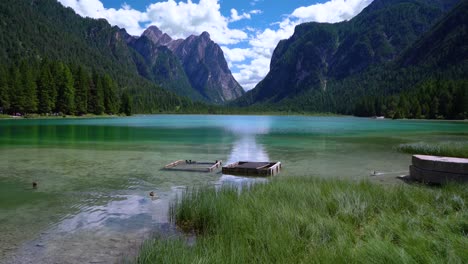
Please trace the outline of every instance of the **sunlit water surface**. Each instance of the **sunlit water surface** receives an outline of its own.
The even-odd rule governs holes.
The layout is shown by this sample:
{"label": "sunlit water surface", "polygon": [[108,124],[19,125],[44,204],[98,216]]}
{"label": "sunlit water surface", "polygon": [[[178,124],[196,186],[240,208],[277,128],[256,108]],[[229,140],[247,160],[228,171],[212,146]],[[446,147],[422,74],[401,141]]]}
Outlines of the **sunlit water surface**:
{"label": "sunlit water surface", "polygon": [[[364,119],[345,117],[253,116],[158,115],[124,118],[90,119],[0,120],[0,262],[9,263],[103,263],[116,262],[135,255],[142,241],[154,234],[172,234],[175,230],[168,222],[168,205],[188,187],[205,185],[242,184],[256,179],[223,175],[219,172],[205,173],[162,171],[164,165],[178,159],[204,161],[224,160],[224,164],[240,160],[263,161],[282,161],[283,170],[279,177],[300,176],[367,178],[374,171],[393,176],[407,173],[411,155],[399,153],[394,148],[402,143],[417,142],[468,141],[468,122],[401,121]],[[154,190],[158,197],[153,199],[147,194]],[[38,189],[32,189],[32,181],[38,182]]]}

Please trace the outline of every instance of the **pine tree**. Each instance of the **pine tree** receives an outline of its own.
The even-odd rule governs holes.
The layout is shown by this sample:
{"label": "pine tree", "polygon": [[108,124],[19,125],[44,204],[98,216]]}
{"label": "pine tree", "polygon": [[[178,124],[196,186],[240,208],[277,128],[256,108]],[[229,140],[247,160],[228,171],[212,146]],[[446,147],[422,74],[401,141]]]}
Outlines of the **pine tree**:
{"label": "pine tree", "polygon": [[468,118],[468,83],[467,81],[463,81],[456,89],[454,99],[454,108],[455,118],[459,119],[463,119]]}
{"label": "pine tree", "polygon": [[9,89],[8,84],[8,80],[6,72],[4,68],[0,66],[0,114],[8,113],[6,112],[10,109],[10,104],[8,91]]}
{"label": "pine tree", "polygon": [[24,102],[24,95],[22,87],[21,79],[21,75],[19,70],[18,67],[14,66],[10,69],[9,91],[10,105],[10,110],[11,114],[24,113],[24,108],[23,110]]}
{"label": "pine tree", "polygon": [[83,67],[79,66],[77,71],[76,73],[74,86],[75,88],[75,110],[76,114],[81,115],[86,114],[88,111],[88,97],[89,81],[90,83],[89,77],[85,70],[84,71]]}
{"label": "pine tree", "polygon": [[42,114],[47,114],[51,112],[54,108],[55,103],[54,103],[52,98],[51,98],[53,86],[53,83],[52,78],[49,67],[43,67],[41,71],[40,75],[37,81],[38,95],[38,112]]}
{"label": "pine tree", "polygon": [[49,90],[49,94],[51,105],[52,110],[55,112],[59,112],[57,108],[58,88],[58,84],[62,82],[62,70],[63,72],[62,64],[58,62],[51,62],[53,63],[44,62],[44,66],[42,67],[48,67],[51,73],[51,85]]}
{"label": "pine tree", "polygon": [[62,75],[57,86],[58,89],[57,108],[58,111],[64,114],[74,114],[74,82],[73,77],[70,70],[68,66],[62,64]]}
{"label": "pine tree", "polygon": [[21,103],[23,103],[22,108],[25,113],[36,113],[38,108],[37,90],[36,83],[32,68],[30,63],[23,62],[20,69],[22,74],[22,98]]}
{"label": "pine tree", "polygon": [[108,75],[104,75],[102,79],[103,88],[104,100],[105,112],[108,114],[114,114],[118,113],[119,107],[119,100],[116,93],[116,86],[112,79]]}
{"label": "pine tree", "polygon": [[447,86],[441,86],[440,89],[440,94],[439,98],[440,98],[439,110],[439,114],[445,118],[450,118],[452,115],[452,109],[453,105],[452,101],[452,97],[449,91]]}
{"label": "pine tree", "polygon": [[430,118],[433,119],[434,119],[438,118],[439,112],[439,99],[436,97],[434,97],[431,105],[430,106]]}
{"label": "pine tree", "polygon": [[121,97],[120,112],[123,113],[128,116],[132,115],[132,101],[128,91],[125,90],[122,94]]}
{"label": "pine tree", "polygon": [[88,99],[88,112],[93,113],[99,115],[103,113],[104,113],[105,109],[104,102],[104,94],[102,78],[96,73],[93,73],[92,83],[90,86],[89,94]]}

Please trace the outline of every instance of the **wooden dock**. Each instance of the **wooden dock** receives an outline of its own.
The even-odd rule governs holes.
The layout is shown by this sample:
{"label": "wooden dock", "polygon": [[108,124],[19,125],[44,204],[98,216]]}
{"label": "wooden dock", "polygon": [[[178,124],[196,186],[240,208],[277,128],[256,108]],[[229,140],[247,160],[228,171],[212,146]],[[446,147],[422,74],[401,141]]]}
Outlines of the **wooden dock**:
{"label": "wooden dock", "polygon": [[434,183],[441,184],[453,181],[456,182],[468,182],[468,159],[447,157],[420,155],[413,155],[412,160],[412,164],[410,167],[410,177],[416,180],[428,183]]}
{"label": "wooden dock", "polygon": [[240,161],[228,165],[222,168],[222,173],[225,174],[235,175],[252,176],[272,176],[277,175],[280,171],[282,166],[280,162],[258,162]]}
{"label": "wooden dock", "polygon": [[164,170],[184,171],[199,172],[211,172],[221,167],[222,165],[222,160],[218,160],[215,162],[205,162],[207,161],[199,162],[195,161],[191,162],[191,163],[186,160],[178,160],[173,162],[172,162],[164,166]]}

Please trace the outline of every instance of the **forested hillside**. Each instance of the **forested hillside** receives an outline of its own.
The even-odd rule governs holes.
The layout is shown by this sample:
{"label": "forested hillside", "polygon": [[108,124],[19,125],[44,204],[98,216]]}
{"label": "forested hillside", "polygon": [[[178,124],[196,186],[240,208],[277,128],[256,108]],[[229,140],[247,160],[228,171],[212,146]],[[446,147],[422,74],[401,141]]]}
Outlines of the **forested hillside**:
{"label": "forested hillside", "polygon": [[281,41],[277,47],[272,59],[270,72],[265,79],[238,101],[236,105],[262,107],[266,109],[274,108],[287,111],[327,112],[365,116],[382,115],[398,118],[467,118],[466,86],[468,67],[467,42],[467,1],[463,0],[449,12],[457,1],[401,0],[376,0],[351,21],[334,24],[310,23],[297,26],[294,34],[290,39]]}
{"label": "forested hillside", "polygon": [[[32,65],[42,64],[46,61],[56,62],[70,68],[81,68],[89,74],[104,76],[112,81],[115,86],[116,93],[119,98],[125,93],[131,97],[133,111],[139,113],[150,113],[170,111],[190,111],[200,106],[159,87],[147,79],[138,74],[147,67],[142,56],[128,46],[125,38],[127,34],[122,30],[116,27],[111,27],[106,21],[79,17],[71,8],[65,8],[55,0],[1,0],[0,5],[0,59],[2,63],[3,71],[9,72],[13,69],[24,67],[20,64]],[[10,113],[16,111],[28,113],[36,107],[22,107],[16,108],[14,100],[9,105],[0,105],[4,110]],[[10,96],[19,93],[10,81],[5,89],[9,90]],[[54,76],[57,72],[51,71],[52,77],[59,80],[62,76]],[[9,98],[1,97],[0,102],[6,102],[15,96]],[[31,65],[31,72],[35,71]],[[17,78],[11,75],[10,79]],[[59,109],[50,109],[54,111]]]}

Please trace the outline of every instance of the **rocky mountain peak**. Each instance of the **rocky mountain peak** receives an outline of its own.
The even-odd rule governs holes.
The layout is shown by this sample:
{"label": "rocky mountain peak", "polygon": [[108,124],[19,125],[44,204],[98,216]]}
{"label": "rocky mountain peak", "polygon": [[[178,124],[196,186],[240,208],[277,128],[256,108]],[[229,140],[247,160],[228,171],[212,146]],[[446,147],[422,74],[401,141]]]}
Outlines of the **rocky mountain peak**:
{"label": "rocky mountain peak", "polygon": [[210,34],[208,32],[204,31],[200,36],[200,38],[206,40],[210,40],[211,42]]}
{"label": "rocky mountain peak", "polygon": [[[192,35],[184,39],[180,39],[174,40],[168,35],[155,26],[152,26],[145,30],[140,41],[137,41],[133,46],[145,59],[145,60],[154,64],[160,60],[160,47],[165,47],[179,60],[187,77],[190,82],[190,86],[203,98],[210,102],[219,103],[235,99],[243,95],[244,91],[234,78],[230,71],[221,48],[216,43],[212,41],[208,32],[203,32],[200,36]],[[164,57],[172,56],[167,52]],[[148,39],[153,44],[148,46]],[[168,68],[165,72],[172,72]],[[162,72],[160,68],[157,72]]]}
{"label": "rocky mountain peak", "polygon": [[154,38],[159,39],[163,34],[163,33],[157,26],[153,25],[149,27],[143,32],[144,37],[145,36],[150,37],[156,37]]}
{"label": "rocky mountain peak", "polygon": [[162,32],[157,26],[152,25],[143,32],[142,36],[145,36],[155,44],[160,45],[165,45],[173,40],[172,39],[168,34]]}

